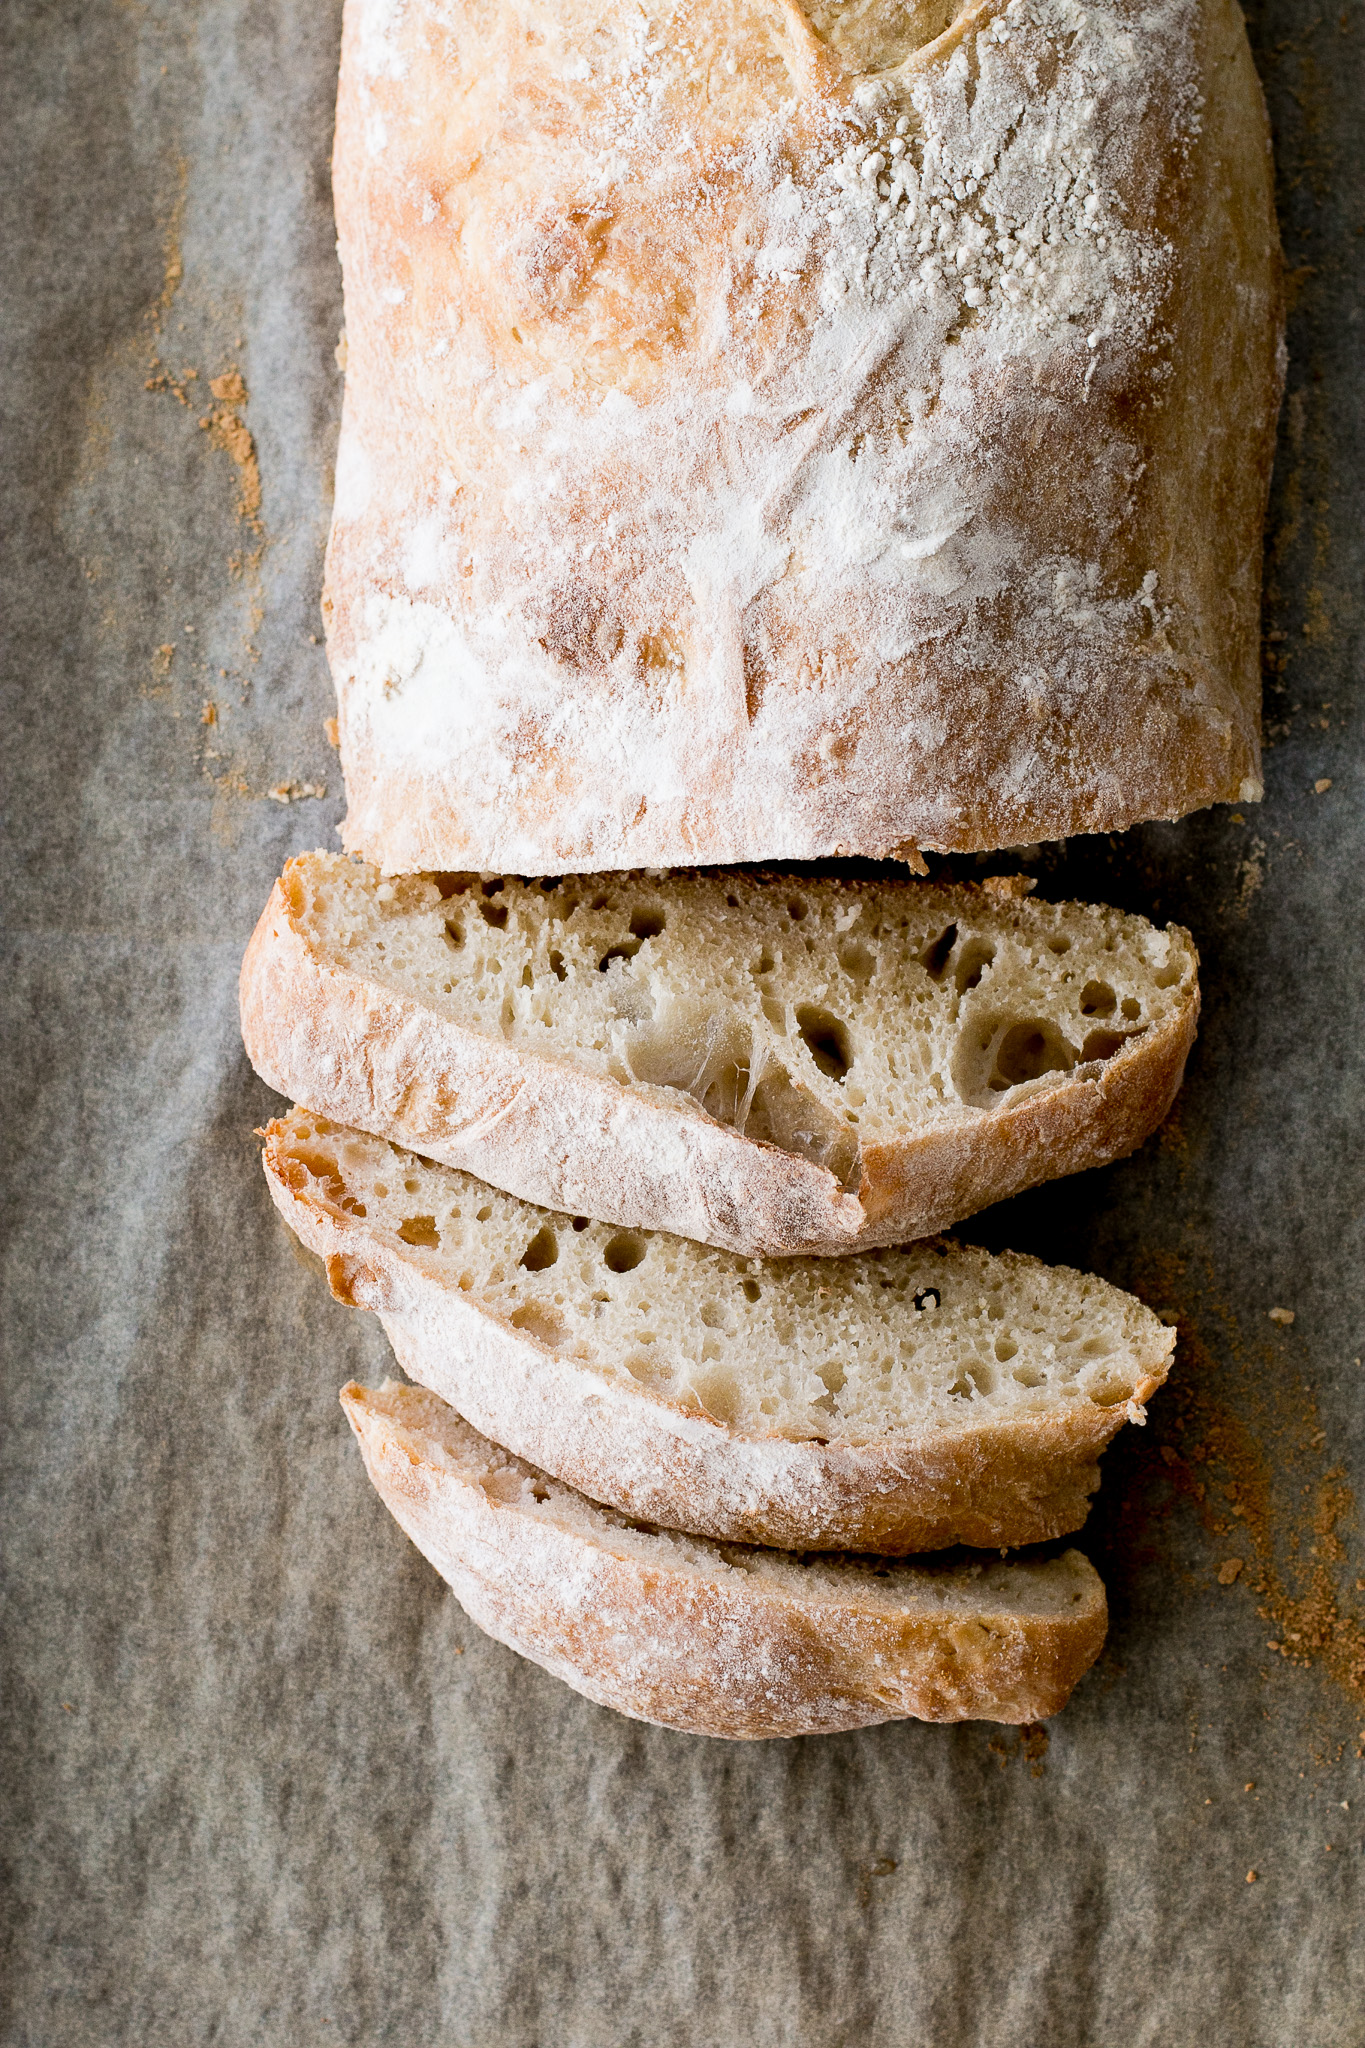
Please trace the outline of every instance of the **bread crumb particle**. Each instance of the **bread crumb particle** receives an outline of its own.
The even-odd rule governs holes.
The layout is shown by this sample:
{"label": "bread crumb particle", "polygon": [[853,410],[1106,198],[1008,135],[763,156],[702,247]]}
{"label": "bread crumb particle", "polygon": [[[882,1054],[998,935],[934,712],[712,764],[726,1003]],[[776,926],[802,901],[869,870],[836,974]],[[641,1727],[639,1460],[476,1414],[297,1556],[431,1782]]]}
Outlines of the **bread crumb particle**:
{"label": "bread crumb particle", "polygon": [[1283,1326],[1288,1326],[1294,1324],[1296,1312],[1280,1307],[1273,1307],[1268,1312],[1270,1319]]}
{"label": "bread crumb particle", "polygon": [[1315,793],[1320,795],[1330,790],[1332,786],[1332,782],[1331,778],[1320,778],[1314,782],[1314,789]]}
{"label": "bread crumb particle", "polygon": [[1246,1882],[1250,1884],[1258,1881],[1258,1872],[1254,1869],[1249,1869],[1246,1875]]}
{"label": "bread crumb particle", "polygon": [[1226,1586],[1234,1583],[1242,1570],[1244,1561],[1240,1558],[1229,1558],[1220,1567],[1218,1573],[1218,1580],[1220,1584]]}
{"label": "bread crumb particle", "polygon": [[339,732],[338,721],[335,716],[330,716],[323,721],[324,732],[328,742],[334,750],[339,750]]}
{"label": "bread crumb particle", "polygon": [[206,700],[201,710],[200,723],[206,726],[212,726],[217,723],[218,715],[216,704],[211,700]]}

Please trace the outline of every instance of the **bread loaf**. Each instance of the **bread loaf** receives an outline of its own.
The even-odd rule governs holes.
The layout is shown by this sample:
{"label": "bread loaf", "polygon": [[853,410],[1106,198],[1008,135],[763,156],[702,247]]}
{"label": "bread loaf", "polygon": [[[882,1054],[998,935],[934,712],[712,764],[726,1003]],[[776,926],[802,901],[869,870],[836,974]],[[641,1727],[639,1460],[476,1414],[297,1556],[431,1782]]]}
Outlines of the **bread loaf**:
{"label": "bread loaf", "polygon": [[986,889],[742,874],[602,877],[543,884],[464,877],[382,880],[371,867],[318,853],[291,861],[260,922],[242,970],[242,1029],[253,1064],[272,1085],[322,1115],[384,1135],[543,1205],[626,1225],[660,1228],[749,1254],[840,1252],[928,1235],[1038,1180],[1105,1162],[1136,1147],[1163,1117],[1177,1088],[1198,1015],[1197,957],[1187,933],[1101,907],[1027,902],[1002,881]]}
{"label": "bread loaf", "polygon": [[268,1127],[264,1162],[271,1193],[290,1227],[324,1260],[339,1298],[380,1312],[404,1371],[453,1404],[477,1429],[597,1500],[675,1529],[790,1548],[910,1553],[960,1542],[987,1548],[1042,1541],[1079,1527],[1098,1479],[1097,1458],[1127,1415],[1137,1420],[1167,1372],[1175,1334],[1132,1297],[1098,1279],[1026,1258],[937,1241],[840,1260],[751,1261],[658,1233],[627,1231],[537,1209],[375,1139],[298,1111]]}
{"label": "bread loaf", "polygon": [[374,1485],[400,1525],[452,1587],[466,1612],[485,1631],[600,1704],[668,1728],[739,1739],[831,1732],[898,1719],[1037,1721],[1058,1711],[1102,1647],[1107,1622],[1104,1589],[1091,1565],[1075,1550],[1049,1560],[908,1566],[727,1548],[628,1522],[500,1450],[429,1393],[389,1383],[374,1393],[352,1383],[341,1394]]}
{"label": "bread loaf", "polygon": [[541,873],[1022,844],[1258,796],[1258,603],[1262,522],[1280,380],[1277,256],[1266,114],[1234,0],[869,0],[657,0],[615,11],[582,0],[346,1],[333,182],[345,284],[347,377],[325,602],[349,801],[345,841],[385,868]]}

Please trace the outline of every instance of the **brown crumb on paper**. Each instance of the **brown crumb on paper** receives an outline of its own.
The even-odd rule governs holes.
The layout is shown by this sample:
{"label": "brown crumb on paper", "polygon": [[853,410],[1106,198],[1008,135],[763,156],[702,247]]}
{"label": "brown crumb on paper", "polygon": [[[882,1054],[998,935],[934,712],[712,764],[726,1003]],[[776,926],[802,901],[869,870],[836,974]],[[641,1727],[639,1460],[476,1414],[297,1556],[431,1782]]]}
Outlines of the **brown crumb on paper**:
{"label": "brown crumb on paper", "polygon": [[197,424],[208,434],[213,445],[230,455],[238,471],[238,514],[254,531],[261,531],[261,479],[254,441],[240,413],[249,396],[244,380],[235,367],[210,380],[210,390],[217,403]]}
{"label": "brown crumb on paper", "polygon": [[330,716],[323,721],[325,735],[330,746],[335,750],[339,750],[339,732],[338,721],[335,716]]}
{"label": "brown crumb on paper", "polygon": [[1315,793],[1320,795],[1329,791],[1332,787],[1332,782],[1331,778],[1320,778],[1314,782],[1314,789]]}
{"label": "brown crumb on paper", "polygon": [[1237,1579],[1243,1568],[1244,1561],[1239,1558],[1229,1558],[1220,1567],[1217,1575],[1219,1583],[1225,1586],[1233,1584]]}
{"label": "brown crumb on paper", "polygon": [[206,700],[202,707],[200,715],[200,723],[209,728],[218,722],[218,713],[216,704],[211,700]]}
{"label": "brown crumb on paper", "polygon": [[305,799],[320,799],[326,796],[326,784],[301,782],[293,779],[276,785],[267,792],[268,799],[281,804],[286,804]]}
{"label": "brown crumb on paper", "polygon": [[1269,1319],[1285,1327],[1292,1325],[1295,1320],[1295,1311],[1289,1310],[1282,1307],[1273,1307],[1268,1311]]}
{"label": "brown crumb on paper", "polygon": [[158,678],[164,678],[169,672],[175,652],[174,643],[164,643],[155,650],[152,666],[154,675]]}
{"label": "brown crumb on paper", "polygon": [[1036,880],[1022,873],[1011,875],[998,875],[985,877],[980,885],[983,892],[998,902],[1004,903],[1023,899],[1037,887]]}

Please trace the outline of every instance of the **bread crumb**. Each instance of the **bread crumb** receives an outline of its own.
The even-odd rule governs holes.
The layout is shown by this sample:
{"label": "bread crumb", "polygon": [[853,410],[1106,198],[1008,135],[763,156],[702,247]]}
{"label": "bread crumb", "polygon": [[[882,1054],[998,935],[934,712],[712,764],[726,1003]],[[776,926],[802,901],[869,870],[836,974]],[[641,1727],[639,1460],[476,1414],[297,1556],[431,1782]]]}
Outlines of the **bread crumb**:
{"label": "bread crumb", "polygon": [[1281,1307],[1272,1307],[1268,1312],[1270,1319],[1285,1327],[1293,1324],[1295,1320],[1295,1312]]}
{"label": "bread crumb", "polygon": [[159,677],[165,676],[169,671],[175,651],[174,643],[164,643],[155,650],[153,661],[153,673]]}
{"label": "bread crumb", "polygon": [[1255,1788],[1255,1781],[1247,1781],[1244,1786],[1244,1792],[1252,1792]]}
{"label": "bread crumb", "polygon": [[324,733],[330,746],[335,750],[339,750],[339,733],[338,720],[334,715],[323,720]]}
{"label": "bread crumb", "polygon": [[1331,789],[1332,785],[1332,778],[1320,778],[1314,782],[1314,790],[1318,795],[1325,793]]}
{"label": "bread crumb", "polygon": [[982,890],[997,901],[1020,900],[1036,888],[1036,879],[1021,873],[1010,875],[997,875],[984,878],[980,885]]}
{"label": "bread crumb", "polygon": [[320,799],[326,796],[325,784],[315,784],[292,780],[275,785],[267,793],[269,800],[282,804],[286,804],[308,798]]}
{"label": "bread crumb", "polygon": [[1258,1872],[1254,1869],[1249,1869],[1246,1875],[1246,1882],[1250,1884],[1258,1881]]}
{"label": "bread crumb", "polygon": [[1217,1577],[1220,1584],[1226,1586],[1234,1583],[1242,1570],[1244,1561],[1240,1558],[1229,1558],[1220,1566]]}
{"label": "bread crumb", "polygon": [[211,700],[206,700],[201,710],[200,723],[206,726],[212,726],[217,723],[218,715],[216,704]]}

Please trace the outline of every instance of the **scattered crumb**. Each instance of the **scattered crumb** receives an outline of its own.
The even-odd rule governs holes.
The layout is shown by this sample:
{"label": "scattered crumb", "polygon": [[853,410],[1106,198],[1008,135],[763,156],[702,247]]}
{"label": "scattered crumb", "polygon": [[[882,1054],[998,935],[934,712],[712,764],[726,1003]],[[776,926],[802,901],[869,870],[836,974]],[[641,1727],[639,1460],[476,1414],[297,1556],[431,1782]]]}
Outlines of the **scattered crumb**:
{"label": "scattered crumb", "polygon": [[164,643],[156,648],[153,658],[153,671],[156,676],[163,677],[169,673],[175,651],[174,643]]}
{"label": "scattered crumb", "polygon": [[1293,1324],[1295,1320],[1295,1312],[1281,1307],[1273,1307],[1268,1311],[1269,1319],[1283,1326],[1288,1326]]}
{"label": "scattered crumb", "polygon": [[346,333],[344,329],[340,332],[335,351],[335,359],[338,369],[344,373],[346,371],[348,354]]}
{"label": "scattered crumb", "polygon": [[218,719],[218,713],[216,705],[212,700],[206,700],[201,710],[200,719],[201,724],[210,727],[216,724]]}
{"label": "scattered crumb", "polygon": [[1318,795],[1328,792],[1332,787],[1332,778],[1320,778],[1314,782],[1314,790]]}
{"label": "scattered crumb", "polygon": [[1244,1560],[1240,1558],[1229,1558],[1219,1567],[1218,1576],[1219,1583],[1225,1586],[1233,1584],[1243,1569]]}
{"label": "scattered crumb", "polygon": [[1013,875],[997,875],[984,878],[980,885],[983,892],[1000,902],[1019,900],[1031,893],[1037,886],[1036,879],[1021,873]]}
{"label": "scattered crumb", "polygon": [[1252,1792],[1255,1788],[1255,1781],[1247,1781],[1244,1786],[1244,1792]]}
{"label": "scattered crumb", "polygon": [[329,716],[323,722],[324,733],[330,746],[335,750],[339,750],[339,732],[338,721],[335,716]]}
{"label": "scattered crumb", "polygon": [[307,783],[292,780],[275,785],[267,793],[269,800],[285,804],[305,799],[320,799],[326,797],[326,788],[324,784]]}
{"label": "scattered crumb", "polygon": [[1246,1882],[1250,1884],[1258,1881],[1258,1872],[1254,1869],[1249,1869],[1246,1875]]}
{"label": "scattered crumb", "polygon": [[210,391],[218,402],[212,411],[200,418],[198,425],[208,433],[213,445],[227,453],[237,466],[239,491],[238,516],[255,531],[261,531],[260,515],[262,498],[260,472],[254,441],[238,410],[246,405],[249,393],[240,372],[233,368],[210,380]]}

